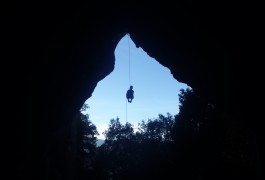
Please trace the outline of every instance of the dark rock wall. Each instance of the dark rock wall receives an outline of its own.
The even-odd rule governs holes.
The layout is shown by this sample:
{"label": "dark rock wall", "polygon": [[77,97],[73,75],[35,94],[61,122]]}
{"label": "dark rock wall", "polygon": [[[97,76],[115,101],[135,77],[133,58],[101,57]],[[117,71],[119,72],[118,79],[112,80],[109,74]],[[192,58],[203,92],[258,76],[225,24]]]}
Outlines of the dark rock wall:
{"label": "dark rock wall", "polygon": [[[233,123],[226,123],[228,127],[242,128],[251,140],[257,156],[257,172],[252,173],[253,177],[261,177],[261,170],[263,166],[263,153],[262,131],[255,115],[256,109],[249,105],[254,103],[251,98],[246,98],[249,91],[245,86],[254,75],[248,73],[255,65],[255,59],[249,60],[252,51],[251,40],[251,30],[254,24],[246,10],[250,10],[251,6],[228,3],[195,3],[191,4],[158,2],[146,3],[134,1],[130,3],[120,2],[79,3],[75,2],[49,3],[45,2],[32,4],[23,2],[17,4],[15,14],[7,17],[15,23],[9,23],[8,28],[16,41],[17,50],[14,59],[10,64],[19,92],[18,128],[19,146],[18,156],[19,162],[17,173],[19,177],[29,179],[37,176],[46,179],[73,179],[75,167],[71,166],[74,156],[74,121],[76,114],[82,105],[91,95],[98,82],[111,73],[114,67],[114,51],[120,39],[128,32],[137,46],[141,47],[152,57],[168,68],[176,79],[191,86],[202,98],[216,106],[225,115],[224,121],[233,121]],[[241,124],[235,127],[231,124]]]}

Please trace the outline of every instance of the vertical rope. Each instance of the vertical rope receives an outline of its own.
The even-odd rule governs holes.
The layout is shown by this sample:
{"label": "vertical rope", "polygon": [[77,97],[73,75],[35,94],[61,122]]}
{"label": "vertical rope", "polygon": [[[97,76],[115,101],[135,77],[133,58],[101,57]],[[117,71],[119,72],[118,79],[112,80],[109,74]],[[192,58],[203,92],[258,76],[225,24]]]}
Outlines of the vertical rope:
{"label": "vertical rope", "polygon": [[[128,37],[128,48],[129,54],[128,52],[129,56],[128,58],[129,60],[129,87],[131,84],[131,77],[130,73],[131,75],[130,68],[131,68],[130,65],[130,35],[128,34],[127,33]],[[127,103],[128,103],[126,98],[126,124],[127,122]]]}
{"label": "vertical rope", "polygon": [[131,74],[130,69],[130,36],[128,33],[128,40],[129,54],[129,87],[131,84],[131,77],[130,72]]}
{"label": "vertical rope", "polygon": [[127,98],[126,100],[126,124],[127,122]]}

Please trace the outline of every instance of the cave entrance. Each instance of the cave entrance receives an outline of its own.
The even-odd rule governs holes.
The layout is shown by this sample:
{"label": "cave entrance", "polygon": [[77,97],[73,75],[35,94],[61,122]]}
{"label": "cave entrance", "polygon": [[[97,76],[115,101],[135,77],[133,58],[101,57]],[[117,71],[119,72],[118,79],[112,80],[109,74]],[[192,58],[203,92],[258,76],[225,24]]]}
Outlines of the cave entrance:
{"label": "cave entrance", "polygon": [[[135,130],[137,130],[137,125],[143,120],[153,119],[158,117],[158,114],[166,115],[168,113],[175,116],[179,111],[179,102],[178,95],[181,88],[185,89],[188,87],[186,84],[178,82],[173,76],[168,68],[162,65],[157,61],[146,53],[141,47],[137,48],[137,47],[127,34],[118,43],[115,50],[115,66],[113,71],[106,77],[97,83],[97,85],[91,97],[85,102],[89,107],[85,113],[89,115],[90,120],[95,124],[100,134],[97,139],[104,139],[103,131],[107,129],[110,119],[114,119],[118,118],[122,124],[128,122],[133,125]],[[132,83],[135,93],[135,97],[132,103],[128,103],[126,97],[126,92]]]}

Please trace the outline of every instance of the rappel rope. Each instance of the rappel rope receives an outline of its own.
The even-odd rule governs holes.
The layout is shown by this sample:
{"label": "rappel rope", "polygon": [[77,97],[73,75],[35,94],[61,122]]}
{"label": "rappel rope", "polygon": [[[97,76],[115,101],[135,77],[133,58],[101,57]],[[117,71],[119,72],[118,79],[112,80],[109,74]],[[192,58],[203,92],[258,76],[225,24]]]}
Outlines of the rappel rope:
{"label": "rappel rope", "polygon": [[[129,58],[128,56],[129,62],[129,87],[131,84],[131,77],[130,72],[131,74],[130,70],[131,66],[130,68],[130,36],[131,35],[127,34],[128,38],[128,44]],[[126,100],[126,124],[127,122],[127,98]]]}
{"label": "rappel rope", "polygon": [[131,66],[130,68],[130,36],[128,33],[128,41],[129,55],[129,87],[131,84],[131,75],[130,72],[131,74],[130,70]]}

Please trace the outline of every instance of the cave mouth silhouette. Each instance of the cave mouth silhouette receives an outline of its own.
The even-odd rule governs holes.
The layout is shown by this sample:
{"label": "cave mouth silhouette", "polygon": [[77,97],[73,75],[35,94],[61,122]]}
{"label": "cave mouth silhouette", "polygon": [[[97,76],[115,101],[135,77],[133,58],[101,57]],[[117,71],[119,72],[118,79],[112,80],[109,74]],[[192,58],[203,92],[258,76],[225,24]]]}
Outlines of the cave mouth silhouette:
{"label": "cave mouth silhouette", "polygon": [[[151,57],[140,47],[136,47],[136,46],[128,34],[127,34],[121,38],[116,47],[114,52],[115,54],[115,66],[112,72],[103,79],[97,83],[97,85],[94,90],[92,96],[85,101],[85,102],[89,107],[85,113],[89,114],[90,119],[98,128],[101,135],[98,136],[99,139],[104,139],[102,133],[108,126],[109,120],[118,117],[122,123],[128,122],[133,124],[136,131],[138,128],[138,124],[143,120],[153,119],[157,118],[159,114],[165,114],[169,113],[173,115],[177,115],[179,106],[178,94],[181,88],[186,89],[188,86],[184,83],[178,82],[172,75],[170,71],[167,67],[163,66],[155,59]],[[130,84],[134,84],[136,95],[135,101],[129,104],[125,101],[125,94]]]}
{"label": "cave mouth silhouette", "polygon": [[[16,138],[19,145],[16,158],[18,173],[9,173],[9,175],[18,175],[20,179],[74,179],[75,171],[74,160],[76,156],[75,151],[75,123],[73,119],[86,99],[90,97],[97,84],[114,69],[114,57],[113,52],[117,43],[129,29],[130,35],[138,47],[143,47],[149,55],[156,58],[163,65],[170,68],[176,79],[191,85],[198,94],[214,103],[225,115],[223,120],[228,130],[226,142],[224,147],[229,158],[224,165],[226,175],[222,175],[226,180],[230,171],[235,179],[264,179],[264,129],[258,114],[261,112],[256,105],[259,98],[245,98],[249,93],[250,89],[246,87],[246,81],[262,82],[260,58],[257,52],[260,38],[256,24],[260,25],[262,16],[255,16],[259,12],[248,3],[231,2],[227,3],[211,2],[212,8],[206,3],[177,2],[179,6],[162,1],[147,4],[133,3],[124,8],[124,4],[114,4],[111,0],[103,8],[101,0],[94,7],[87,1],[82,4],[73,2],[57,3],[46,3],[36,2],[34,8],[27,3],[21,2],[18,7],[5,14],[7,18],[3,22],[3,26],[6,31],[4,42],[9,47],[16,42],[17,54],[7,50],[9,55],[15,55],[6,67],[13,76],[9,76],[4,72],[4,85],[7,89],[5,96],[8,105],[19,100],[19,109],[15,112],[17,116],[17,135],[7,140],[12,143]],[[242,159],[238,156],[242,152],[249,152],[234,147],[239,142],[243,142],[249,137],[249,150],[254,153],[252,157],[247,153],[242,156],[248,160],[258,159],[251,168],[239,169],[242,165]],[[238,137],[238,132],[244,132],[248,127],[253,135]],[[13,121],[5,120],[12,123],[9,127],[13,127]],[[35,166],[39,161],[41,166]],[[87,11],[92,8],[96,11]]]}

